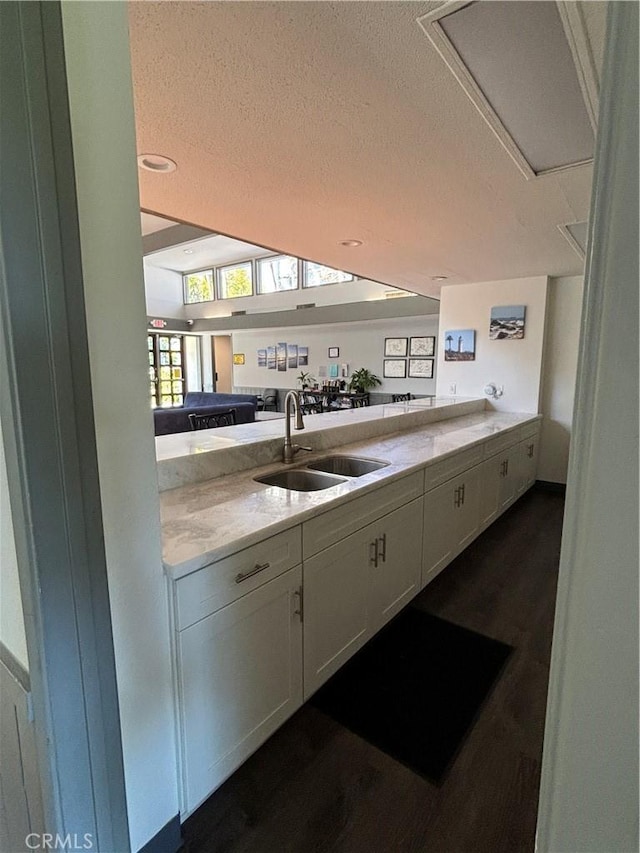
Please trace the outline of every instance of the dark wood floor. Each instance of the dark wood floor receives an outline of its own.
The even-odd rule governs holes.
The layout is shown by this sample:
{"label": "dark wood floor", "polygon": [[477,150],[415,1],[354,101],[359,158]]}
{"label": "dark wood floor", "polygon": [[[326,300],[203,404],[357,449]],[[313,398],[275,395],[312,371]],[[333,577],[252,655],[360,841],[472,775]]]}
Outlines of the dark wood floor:
{"label": "dark wood floor", "polygon": [[516,649],[441,787],[437,787],[354,735],[306,704],[183,825],[187,853],[408,853],[527,853],[533,851],[550,650],[564,501],[561,495],[532,490],[477,540],[413,601],[427,611],[512,645]]}

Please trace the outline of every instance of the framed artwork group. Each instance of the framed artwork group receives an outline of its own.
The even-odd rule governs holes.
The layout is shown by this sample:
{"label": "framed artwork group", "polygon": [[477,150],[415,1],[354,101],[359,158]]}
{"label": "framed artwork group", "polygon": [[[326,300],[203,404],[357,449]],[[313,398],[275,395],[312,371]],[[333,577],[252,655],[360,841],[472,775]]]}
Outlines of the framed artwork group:
{"label": "framed artwork group", "polygon": [[435,336],[415,336],[411,337],[391,337],[385,338],[384,349],[383,378],[403,378],[430,379],[434,376]]}

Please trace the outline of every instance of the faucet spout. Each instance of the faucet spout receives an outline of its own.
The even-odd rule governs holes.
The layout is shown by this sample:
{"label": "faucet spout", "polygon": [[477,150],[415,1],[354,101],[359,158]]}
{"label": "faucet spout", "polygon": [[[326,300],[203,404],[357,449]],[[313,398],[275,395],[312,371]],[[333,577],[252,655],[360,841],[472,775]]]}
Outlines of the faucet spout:
{"label": "faucet spout", "polygon": [[285,440],[283,450],[283,462],[288,463],[293,462],[296,453],[301,449],[308,450],[312,449],[291,443],[291,428],[292,406],[296,417],[294,429],[300,430],[304,429],[304,424],[300,402],[299,392],[292,390],[287,393],[285,400]]}

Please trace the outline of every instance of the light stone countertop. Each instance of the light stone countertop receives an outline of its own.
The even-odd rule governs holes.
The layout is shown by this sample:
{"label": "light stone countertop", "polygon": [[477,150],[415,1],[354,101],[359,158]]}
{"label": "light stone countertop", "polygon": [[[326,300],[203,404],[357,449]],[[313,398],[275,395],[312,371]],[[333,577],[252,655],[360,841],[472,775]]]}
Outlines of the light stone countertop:
{"label": "light stone countertop", "polygon": [[[404,431],[368,438],[337,447],[331,452],[369,457],[390,462],[388,466],[321,491],[297,492],[257,483],[253,478],[286,467],[280,462],[165,491],[160,494],[164,566],[169,577],[177,579],[228,555],[301,523],[324,511],[329,510],[442,459],[462,449],[471,447],[498,433],[515,429],[527,423],[541,419],[540,415],[483,411],[443,420]],[[311,454],[301,453],[293,467],[302,467],[327,453],[326,447]],[[306,433],[297,433],[300,442],[306,438]]]}
{"label": "light stone countertop", "polygon": [[[282,418],[213,429],[193,431],[156,437],[156,454],[159,491],[163,491],[278,462],[281,458],[285,427]],[[316,451],[328,450],[358,441],[413,428],[444,419],[485,410],[485,398],[448,398],[422,398],[401,403],[379,405],[305,416],[305,432],[292,432],[296,442],[312,446]]]}

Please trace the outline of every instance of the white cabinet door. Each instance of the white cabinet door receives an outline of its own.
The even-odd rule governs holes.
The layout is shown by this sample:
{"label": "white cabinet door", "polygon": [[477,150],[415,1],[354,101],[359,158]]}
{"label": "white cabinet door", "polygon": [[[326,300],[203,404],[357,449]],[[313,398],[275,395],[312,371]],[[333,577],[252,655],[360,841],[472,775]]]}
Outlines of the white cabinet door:
{"label": "white cabinet door", "polygon": [[302,704],[302,631],[299,610],[302,573],[299,565],[187,628],[177,635],[178,672],[184,797],[183,813],[190,813],[217,787]]}
{"label": "white cabinet door", "polygon": [[501,462],[499,492],[499,515],[503,512],[513,503],[517,496],[517,489],[519,480],[520,462],[520,458],[519,445],[515,445],[507,451],[500,455]]}
{"label": "white cabinet door", "polygon": [[534,435],[524,440],[519,446],[520,450],[519,469],[519,491],[522,493],[534,485],[536,479],[539,444],[539,435]]}
{"label": "white cabinet door", "polygon": [[424,501],[424,531],[422,584],[423,588],[431,580],[459,553],[475,538],[480,528],[480,466],[475,466],[469,470],[425,494]]}
{"label": "white cabinet door", "polygon": [[486,460],[480,467],[480,528],[483,530],[495,521],[500,511],[502,473],[504,466],[504,455],[497,455]]}
{"label": "white cabinet door", "polygon": [[370,572],[375,556],[376,537],[373,525],[369,525],[304,561],[304,695],[306,700],[361,647],[369,636],[368,623],[368,608]]}
{"label": "white cabinet door", "polygon": [[457,519],[456,514],[458,507],[458,478],[455,478],[424,494],[423,558],[423,565],[421,586],[423,587],[434,577],[453,559],[456,542]]}
{"label": "white cabinet door", "polygon": [[462,551],[476,536],[479,530],[480,466],[475,466],[461,475],[456,480],[458,487],[458,504],[455,508],[454,516],[455,524],[454,528],[455,536],[454,549],[456,554]]}
{"label": "white cabinet door", "polygon": [[371,630],[375,632],[404,607],[420,590],[422,553],[423,499],[421,498],[387,515],[371,526],[374,538],[377,538],[377,559],[371,569],[371,605],[369,609]]}

